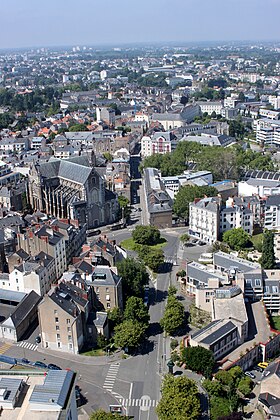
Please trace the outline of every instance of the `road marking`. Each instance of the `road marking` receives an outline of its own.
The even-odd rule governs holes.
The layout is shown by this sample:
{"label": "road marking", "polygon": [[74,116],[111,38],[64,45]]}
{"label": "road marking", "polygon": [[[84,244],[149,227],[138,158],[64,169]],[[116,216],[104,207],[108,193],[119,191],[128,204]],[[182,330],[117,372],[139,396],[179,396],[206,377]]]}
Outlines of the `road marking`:
{"label": "road marking", "polygon": [[110,365],[108,372],[104,381],[104,383],[103,388],[108,390],[111,391],[113,390],[114,385],[119,368],[119,363],[115,363]]}
{"label": "road marking", "polygon": [[30,343],[25,341],[22,341],[16,344],[18,345],[16,346],[20,347],[34,351],[36,351],[38,347],[38,345]]}
{"label": "road marking", "polygon": [[158,402],[157,400],[152,400],[149,396],[145,395],[146,396],[141,397],[141,399],[129,399],[131,398],[125,399],[123,398],[119,398],[120,404],[125,407],[138,407],[143,411],[147,411],[151,408],[149,407],[153,407],[157,406]]}
{"label": "road marking", "polygon": [[3,344],[0,348],[0,354],[3,354],[10,349],[13,345],[8,343]]}

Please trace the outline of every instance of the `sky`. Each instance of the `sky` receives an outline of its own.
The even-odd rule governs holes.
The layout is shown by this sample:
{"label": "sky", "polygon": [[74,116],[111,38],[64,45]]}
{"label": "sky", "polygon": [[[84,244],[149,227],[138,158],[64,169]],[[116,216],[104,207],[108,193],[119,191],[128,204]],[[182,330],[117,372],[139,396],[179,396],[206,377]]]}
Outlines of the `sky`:
{"label": "sky", "polygon": [[144,43],[173,41],[183,42],[249,40],[280,40],[280,0],[139,0],[44,0],[1,0],[0,17],[0,48],[16,48],[42,46],[95,45],[109,44],[115,46],[136,42]]}

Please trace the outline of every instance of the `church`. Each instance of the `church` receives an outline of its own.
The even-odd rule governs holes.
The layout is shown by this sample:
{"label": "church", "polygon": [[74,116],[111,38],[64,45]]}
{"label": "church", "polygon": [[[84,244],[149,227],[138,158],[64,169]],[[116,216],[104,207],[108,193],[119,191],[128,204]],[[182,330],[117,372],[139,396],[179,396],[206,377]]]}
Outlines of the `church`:
{"label": "church", "polygon": [[94,166],[95,161],[87,156],[78,156],[63,160],[52,158],[47,162],[41,163],[34,163],[30,169],[28,185],[28,196],[29,202],[34,211],[40,211],[60,219],[74,219],[78,220],[80,224],[86,223],[88,229],[104,225],[113,223],[117,220],[118,210],[118,204],[117,195],[105,188],[105,181]]}

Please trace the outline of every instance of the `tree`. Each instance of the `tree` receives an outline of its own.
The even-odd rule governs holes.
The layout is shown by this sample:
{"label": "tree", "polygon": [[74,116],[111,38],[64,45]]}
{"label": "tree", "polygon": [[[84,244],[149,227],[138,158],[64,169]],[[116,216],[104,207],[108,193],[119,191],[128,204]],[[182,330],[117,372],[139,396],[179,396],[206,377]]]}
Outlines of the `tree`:
{"label": "tree", "polygon": [[238,384],[237,389],[244,397],[248,396],[251,392],[254,385],[254,383],[249,377],[245,377],[241,379]]}
{"label": "tree", "polygon": [[184,235],[183,233],[180,237],[180,241],[184,244],[189,241],[190,237],[186,232]]}
{"label": "tree", "polygon": [[198,388],[194,381],[184,376],[176,377],[168,374],[164,377],[162,385],[162,397],[156,409],[159,419],[160,420],[186,420],[184,419],[193,420],[197,420],[200,415],[200,404]]}
{"label": "tree", "polygon": [[251,239],[250,235],[241,228],[235,228],[228,231],[224,232],[223,237],[223,241],[229,245],[231,249],[238,251],[247,247],[251,245]]}
{"label": "tree", "polygon": [[124,319],[126,320],[130,320],[138,322],[143,325],[147,327],[149,323],[150,317],[148,312],[148,308],[144,305],[144,303],[142,299],[134,296],[130,296],[132,297],[128,298],[126,304],[124,314]]}
{"label": "tree", "polygon": [[113,330],[115,326],[120,324],[123,320],[123,315],[121,309],[117,307],[113,307],[115,308],[109,310],[107,314],[108,314],[108,318],[110,326],[110,329]]}
{"label": "tree", "polygon": [[161,326],[168,335],[173,333],[184,324],[185,318],[184,307],[182,303],[177,300],[173,290],[169,290],[169,294],[168,298],[163,317],[160,321]]}
{"label": "tree", "polygon": [[273,232],[269,230],[265,230],[263,237],[262,254],[262,258],[261,256],[260,261],[262,268],[267,269],[271,269],[275,268],[276,264],[274,249],[274,234]]}
{"label": "tree", "polygon": [[200,372],[206,377],[210,377],[215,363],[214,360],[213,353],[209,350],[200,346],[195,347],[187,347],[182,350],[181,358],[182,362],[186,364],[186,368],[192,370],[196,372]]}
{"label": "tree", "polygon": [[126,320],[122,323],[115,327],[114,342],[117,347],[124,348],[132,349],[138,346],[142,339],[143,339],[146,327],[142,324],[134,320]]}
{"label": "tree", "polygon": [[146,265],[152,270],[157,273],[160,267],[164,262],[164,254],[162,250],[163,249],[150,249],[144,256],[143,260]]}
{"label": "tree", "polygon": [[117,263],[118,273],[122,278],[122,285],[123,289],[124,299],[126,299],[130,296],[136,296],[140,297],[143,296],[144,287],[149,281],[149,277],[144,264],[138,261],[133,258],[127,258]]}
{"label": "tree", "polygon": [[115,420],[118,418],[122,420],[129,419],[129,417],[125,416],[115,413],[109,413],[103,410],[99,410],[91,414],[90,419],[91,420]]}
{"label": "tree", "polygon": [[76,132],[85,131],[89,131],[86,125],[84,124],[75,124],[73,125],[69,128],[70,133],[71,132]]}
{"label": "tree", "polygon": [[197,198],[203,198],[205,195],[210,197],[217,195],[217,190],[213,187],[196,186],[192,186],[186,185],[188,186],[182,186],[179,190],[175,198],[173,209],[176,214],[181,217],[188,219],[189,215],[189,204]]}
{"label": "tree", "polygon": [[139,225],[133,230],[132,235],[133,239],[137,244],[146,245],[154,245],[158,243],[160,239],[160,233],[159,229],[154,226],[143,226]]}
{"label": "tree", "polygon": [[111,154],[108,152],[104,152],[103,155],[106,160],[110,162],[114,159],[113,158],[112,154]]}

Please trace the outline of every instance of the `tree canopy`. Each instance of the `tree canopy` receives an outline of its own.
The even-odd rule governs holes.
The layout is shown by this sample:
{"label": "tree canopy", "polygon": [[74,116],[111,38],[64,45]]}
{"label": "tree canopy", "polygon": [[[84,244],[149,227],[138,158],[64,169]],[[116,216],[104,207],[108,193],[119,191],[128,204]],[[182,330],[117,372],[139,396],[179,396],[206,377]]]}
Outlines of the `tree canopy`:
{"label": "tree canopy", "polygon": [[198,389],[194,381],[184,376],[176,377],[169,374],[164,377],[162,385],[162,397],[156,409],[159,419],[160,420],[186,420],[184,419],[193,420],[197,420],[200,415],[200,403]]}
{"label": "tree canopy", "polygon": [[127,258],[117,263],[118,273],[122,278],[122,285],[123,289],[124,299],[126,299],[130,296],[136,296],[140,297],[143,295],[144,287],[149,281],[149,277],[144,264],[142,262],[138,261],[133,258]]}
{"label": "tree canopy", "polygon": [[262,268],[267,269],[271,269],[275,268],[276,264],[274,248],[274,234],[273,232],[269,230],[265,230],[263,237],[262,252],[262,256],[260,259],[260,261]]}
{"label": "tree canopy", "polygon": [[141,341],[144,337],[145,329],[146,331],[146,326],[139,322],[134,320],[125,320],[120,324],[115,327],[114,341],[116,346],[121,348],[125,348],[132,349],[138,346]]}
{"label": "tree canopy", "polygon": [[[189,165],[195,162],[197,170],[207,170],[211,171],[215,180],[232,179],[239,179],[241,175],[250,169],[266,170],[271,171],[275,168],[270,154],[263,155],[258,152],[255,152],[249,149],[245,150],[238,144],[229,148],[225,148],[218,146],[204,146],[196,142],[185,141],[181,141],[173,152],[163,155],[155,154],[146,158],[141,166],[148,167],[154,167],[160,169],[163,176],[169,176],[180,175],[183,171],[187,169]],[[239,136],[243,135],[244,127],[240,128],[238,119],[236,123],[231,123],[231,134],[235,136]]]}
{"label": "tree canopy", "polygon": [[182,303],[177,300],[176,295],[176,290],[172,289],[168,289],[168,298],[163,317],[160,321],[161,326],[168,335],[173,333],[184,324],[185,318],[184,307]]}
{"label": "tree canopy", "polygon": [[193,202],[197,198],[203,198],[205,195],[209,197],[217,196],[218,192],[214,187],[204,186],[195,186],[187,185],[181,187],[178,192],[175,198],[173,208],[174,212],[179,216],[185,218],[183,219],[188,219],[189,215],[189,203]]}
{"label": "tree canopy", "polygon": [[99,410],[91,414],[90,419],[91,420],[110,420],[123,419],[121,420],[129,419],[129,417],[125,416],[115,413],[109,413],[103,410]]}
{"label": "tree canopy", "polygon": [[154,245],[158,243],[160,239],[160,233],[159,229],[154,226],[149,226],[139,225],[133,230],[132,235],[133,239],[137,244],[144,245]]}
{"label": "tree canopy", "polygon": [[223,237],[223,241],[229,245],[231,249],[238,251],[247,247],[251,245],[251,239],[250,235],[241,228],[235,228],[228,231],[224,232]]}
{"label": "tree canopy", "polygon": [[124,313],[124,319],[126,320],[130,320],[138,322],[142,324],[147,327],[149,323],[150,318],[149,314],[148,309],[144,304],[143,300],[140,298],[134,296],[130,296],[127,300]]}
{"label": "tree canopy", "polygon": [[186,368],[194,371],[202,373],[205,377],[209,377],[211,374],[215,363],[214,360],[213,353],[209,350],[200,346],[195,347],[187,347],[182,350],[181,359],[186,365]]}

